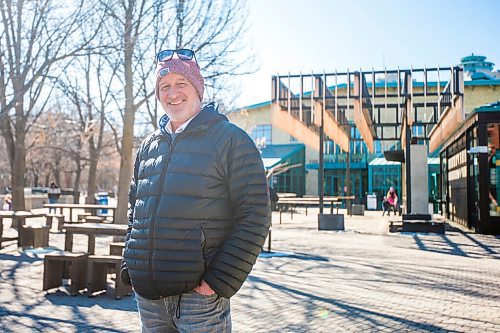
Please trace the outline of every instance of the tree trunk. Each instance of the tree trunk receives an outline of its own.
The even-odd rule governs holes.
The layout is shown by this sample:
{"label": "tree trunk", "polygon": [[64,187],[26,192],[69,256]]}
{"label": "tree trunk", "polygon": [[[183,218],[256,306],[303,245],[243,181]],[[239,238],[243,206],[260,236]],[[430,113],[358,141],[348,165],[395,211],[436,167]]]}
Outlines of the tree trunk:
{"label": "tree trunk", "polygon": [[11,169],[12,183],[12,196],[13,210],[25,210],[25,199],[24,192],[26,167],[25,154],[26,156],[25,147],[25,128],[23,121],[18,120],[16,127],[16,136],[14,152],[13,168]]}
{"label": "tree trunk", "polygon": [[80,200],[80,191],[79,186],[80,188],[80,182],[82,170],[81,164],[79,160],[76,163],[76,169],[74,182],[73,189],[73,203],[78,204]]}
{"label": "tree trunk", "polygon": [[[131,179],[133,166],[132,165],[133,137],[133,126],[124,126],[122,145],[121,163],[118,188],[118,201],[115,215],[117,224],[127,224],[128,222],[127,216],[128,206],[128,195]],[[131,129],[126,129],[126,127],[132,127]]]}
{"label": "tree trunk", "polygon": [[39,176],[38,172],[34,172],[34,180],[33,178],[34,187],[38,187],[39,185]]}
{"label": "tree trunk", "polygon": [[132,37],[132,11],[130,10],[126,13],[125,28],[125,33],[124,40],[125,44],[124,51],[125,94],[125,100],[124,121],[122,141],[120,154],[121,159],[118,189],[118,195],[117,208],[115,214],[116,224],[128,224],[127,216],[128,206],[128,195],[133,168],[132,159],[134,139],[134,132],[133,134],[135,112],[133,88],[132,57],[135,43]]}
{"label": "tree trunk", "polygon": [[89,171],[87,191],[86,203],[93,204],[94,202],[94,198],[97,188],[96,184],[98,159],[98,153],[94,147],[94,141],[92,137],[89,140]]}
{"label": "tree trunk", "polygon": [[45,177],[44,186],[46,187],[50,186],[50,174],[48,171],[45,175]]}

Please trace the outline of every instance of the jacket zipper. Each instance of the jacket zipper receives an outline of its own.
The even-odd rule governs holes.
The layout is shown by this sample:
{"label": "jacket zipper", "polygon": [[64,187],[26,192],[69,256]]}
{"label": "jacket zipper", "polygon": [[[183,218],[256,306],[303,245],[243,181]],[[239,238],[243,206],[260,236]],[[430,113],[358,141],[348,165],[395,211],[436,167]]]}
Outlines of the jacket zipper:
{"label": "jacket zipper", "polygon": [[[156,218],[158,214],[158,210],[159,204],[161,197],[161,192],[156,202],[155,206],[154,213],[151,230],[152,234],[150,238],[149,245],[149,274],[152,286],[155,291],[159,294],[154,284],[153,277],[152,258],[154,246],[154,239],[156,223]],[[161,171],[159,182],[160,186],[162,186],[171,157],[173,153],[175,147],[180,138],[184,136],[186,132],[187,133],[192,131],[190,130],[186,130],[178,134],[176,138],[172,143],[171,137],[162,133],[160,139],[165,137],[169,146],[170,150],[165,163]],[[207,124],[203,124],[197,127],[200,130],[204,130],[208,127]],[[203,253],[204,260],[206,265],[205,255]]]}
{"label": "jacket zipper", "polygon": [[[158,214],[158,209],[161,198],[161,192],[156,200],[155,209],[153,210],[154,214],[152,218],[151,235],[149,243],[149,274],[152,286],[156,291],[156,287],[153,280],[153,269],[152,265],[155,233],[156,222],[156,218]],[[165,162],[162,168],[160,175],[159,185],[161,189],[171,157],[173,153],[173,150],[179,138],[182,133],[179,134],[174,142],[172,142],[170,136],[161,135],[166,138],[167,143],[170,149]]]}
{"label": "jacket zipper", "polygon": [[205,230],[204,230],[203,226],[200,226],[201,236],[201,249],[203,261],[204,271],[206,271],[208,267],[207,259],[206,256],[205,252],[206,240]]}

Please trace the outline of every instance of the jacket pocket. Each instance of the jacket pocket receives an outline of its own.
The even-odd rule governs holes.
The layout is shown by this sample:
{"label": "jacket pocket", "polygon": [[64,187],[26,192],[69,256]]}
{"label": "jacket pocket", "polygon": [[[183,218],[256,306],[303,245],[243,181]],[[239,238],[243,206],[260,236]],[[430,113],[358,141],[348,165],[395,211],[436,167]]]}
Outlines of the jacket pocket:
{"label": "jacket pocket", "polygon": [[206,244],[206,237],[204,228],[201,225],[200,228],[200,243],[204,270],[206,270],[208,266],[207,261],[205,248]]}

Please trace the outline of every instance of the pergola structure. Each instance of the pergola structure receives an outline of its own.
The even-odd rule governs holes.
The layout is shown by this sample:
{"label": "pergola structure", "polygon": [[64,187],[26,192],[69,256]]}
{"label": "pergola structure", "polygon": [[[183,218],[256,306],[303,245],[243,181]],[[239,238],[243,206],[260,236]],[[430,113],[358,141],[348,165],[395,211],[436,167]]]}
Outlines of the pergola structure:
{"label": "pergola structure", "polygon": [[462,67],[444,67],[398,70],[366,71],[323,73],[277,75],[272,77],[272,102],[271,119],[272,125],[288,133],[319,152],[318,192],[320,199],[320,213],[322,213],[324,178],[323,144],[326,138],[336,143],[347,155],[346,175],[348,196],[350,191],[349,176],[349,155],[351,143],[351,127],[356,126],[369,151],[374,153],[376,141],[386,142],[385,148],[393,150],[401,146],[404,166],[403,195],[407,212],[411,212],[410,202],[411,192],[409,177],[410,144],[418,139],[428,143],[430,152],[434,152],[465,118],[463,106],[464,80]]}

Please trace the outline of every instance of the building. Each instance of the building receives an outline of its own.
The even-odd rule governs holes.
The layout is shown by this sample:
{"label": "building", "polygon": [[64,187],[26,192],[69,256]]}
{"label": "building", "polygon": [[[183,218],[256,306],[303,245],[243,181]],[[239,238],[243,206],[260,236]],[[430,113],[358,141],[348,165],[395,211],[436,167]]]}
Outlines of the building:
{"label": "building", "polygon": [[[348,124],[349,153],[345,153],[346,149],[345,143],[334,142],[326,135],[323,146],[324,166],[324,195],[338,195],[345,192],[346,186],[350,187],[349,191],[362,202],[368,193],[376,193],[380,199],[390,186],[394,186],[402,193],[401,181],[403,176],[400,166],[385,160],[384,155],[385,151],[402,149],[401,142],[403,116],[401,110],[404,91],[413,98],[412,107],[414,114],[411,130],[414,137],[421,137],[427,144],[431,132],[438,121],[451,96],[446,94],[451,85],[457,85],[460,71],[437,68],[405,71],[395,70],[362,73],[362,88],[356,87],[355,73],[336,73],[330,79],[312,76],[292,76],[284,77],[279,83],[279,91],[285,91],[280,100],[284,100],[290,114],[301,108],[299,115],[306,126],[311,128],[315,121],[314,106],[318,91],[324,89],[325,95],[341,102],[330,106],[332,114],[344,117],[344,124]],[[272,100],[248,106],[228,114],[229,119],[247,131],[261,148],[301,143],[305,145],[303,175],[306,195],[318,195],[319,146],[313,142],[306,142],[299,127],[296,131],[281,128],[280,122],[273,122],[272,115]],[[463,72],[463,87],[460,93],[463,97],[463,114],[468,115],[483,105],[500,101],[500,75],[498,71],[493,71],[494,64],[486,61],[486,57],[473,55],[463,58],[459,67]],[[352,91],[358,89],[359,95],[363,94],[362,107],[368,109],[369,118],[373,124],[375,140],[371,143],[363,139],[363,134],[354,123]],[[441,211],[442,189],[439,162],[439,149],[435,149],[428,160],[429,174],[429,198],[434,204],[434,211]],[[277,177],[287,177],[289,170]],[[375,102],[382,97],[383,102]],[[294,177],[302,177],[295,172]],[[303,191],[293,191],[300,195]],[[310,107],[310,111],[301,109]],[[349,164],[349,172],[345,171]],[[293,82],[299,80],[298,84]]]}
{"label": "building", "polygon": [[498,204],[500,188],[500,101],[476,108],[467,118],[453,133],[443,145],[440,151],[442,180],[444,197],[444,213],[446,217],[480,233],[493,234],[500,234],[500,208]]}

